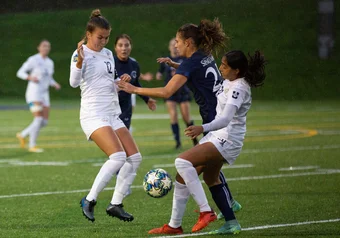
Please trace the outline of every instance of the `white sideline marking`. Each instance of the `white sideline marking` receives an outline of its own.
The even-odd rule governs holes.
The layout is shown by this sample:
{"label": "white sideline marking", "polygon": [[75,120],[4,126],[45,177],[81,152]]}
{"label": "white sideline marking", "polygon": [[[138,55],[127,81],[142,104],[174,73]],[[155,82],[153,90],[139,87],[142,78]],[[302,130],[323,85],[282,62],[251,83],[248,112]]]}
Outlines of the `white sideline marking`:
{"label": "white sideline marking", "polygon": [[[278,174],[261,176],[239,177],[232,178],[228,178],[227,181],[237,181],[254,180],[271,179],[275,178],[292,177],[308,176],[317,175],[323,175],[328,174],[326,175],[335,174],[339,174],[340,170],[334,169],[324,169],[314,172],[297,173],[289,174]],[[46,195],[65,194],[87,192],[91,189],[82,189],[80,190],[61,191],[47,192],[29,193],[23,194],[1,195],[0,194],[0,199],[8,198],[23,197],[42,196]],[[141,185],[134,185],[130,187],[133,188],[143,188],[143,186]],[[115,188],[113,187],[109,187],[104,189],[105,190],[112,190]]]}
{"label": "white sideline marking", "polygon": [[[252,164],[237,164],[239,165],[223,166],[222,169],[230,169],[243,168],[247,168],[254,167],[254,165]],[[153,168],[164,168],[175,167],[175,164],[173,163],[171,164],[159,164],[153,165]]]}
{"label": "white sideline marking", "polygon": [[300,166],[292,167],[293,166],[286,168],[279,168],[279,171],[291,171],[302,170],[306,170],[317,169],[320,167],[318,166]]}
{"label": "white sideline marking", "polygon": [[[284,227],[297,226],[315,224],[326,223],[330,223],[339,222],[340,220],[340,218],[336,218],[334,219],[325,220],[313,221],[309,221],[293,223],[283,224],[277,224],[261,226],[250,227],[246,228],[242,228],[242,231],[247,231],[260,230],[267,229]],[[201,232],[203,233],[184,234],[183,235],[167,236],[159,236],[154,238],[169,238],[174,237],[172,238],[179,237],[187,237],[198,236],[207,235],[210,233],[206,232]]]}

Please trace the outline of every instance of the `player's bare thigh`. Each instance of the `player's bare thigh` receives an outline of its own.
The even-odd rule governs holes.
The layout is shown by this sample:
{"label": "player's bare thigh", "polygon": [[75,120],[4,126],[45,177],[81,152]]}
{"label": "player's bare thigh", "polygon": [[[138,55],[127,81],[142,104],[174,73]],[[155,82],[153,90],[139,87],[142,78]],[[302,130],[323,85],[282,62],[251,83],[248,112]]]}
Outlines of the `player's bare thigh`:
{"label": "player's bare thigh", "polygon": [[135,142],[129,131],[126,127],[122,127],[115,131],[128,157],[139,152],[138,147]]}
{"label": "player's bare thigh", "polygon": [[106,126],[98,129],[93,132],[90,137],[106,155],[109,156],[114,153],[122,151],[124,151],[124,149],[115,131],[110,126]]}
{"label": "player's bare thigh", "polygon": [[[36,111],[32,112],[33,116],[36,117],[42,117],[43,115],[43,110],[38,110],[40,111]],[[31,103],[35,106],[42,107],[43,109],[43,105],[42,102],[33,102]]]}
{"label": "player's bare thigh", "polygon": [[49,117],[49,115],[50,107],[44,106],[43,105],[43,109],[42,114],[43,118],[47,120]]}

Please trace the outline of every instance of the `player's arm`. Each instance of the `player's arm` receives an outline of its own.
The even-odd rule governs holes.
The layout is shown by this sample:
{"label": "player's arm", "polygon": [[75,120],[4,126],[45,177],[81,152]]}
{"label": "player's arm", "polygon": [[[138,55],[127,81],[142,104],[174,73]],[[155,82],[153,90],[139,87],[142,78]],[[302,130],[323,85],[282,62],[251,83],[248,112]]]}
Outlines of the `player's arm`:
{"label": "player's arm", "polygon": [[159,63],[165,63],[169,65],[169,66],[174,68],[177,69],[180,65],[180,63],[177,63],[173,61],[168,57],[164,58],[158,58],[157,61]]}
{"label": "player's arm", "polygon": [[235,115],[237,111],[241,106],[244,100],[246,92],[242,90],[238,90],[236,96],[237,94],[237,97],[232,94],[229,91],[228,95],[225,95],[226,104],[223,110],[219,115],[217,115],[219,116],[209,123],[204,124],[201,126],[191,126],[185,129],[185,135],[192,138],[195,138],[202,133],[205,132],[213,131],[221,129],[227,127]]}
{"label": "player's arm", "polygon": [[174,94],[178,89],[184,85],[188,78],[183,75],[179,74],[175,74],[165,87],[153,88],[146,88],[136,87],[132,85],[125,82],[119,82],[118,86],[119,85],[120,89],[125,91],[129,93],[133,93],[146,96],[162,98],[168,98]]}
{"label": "player's arm", "polygon": [[49,84],[50,86],[56,88],[54,89],[59,90],[61,88],[60,84],[56,82],[54,78],[52,76],[54,73],[54,64],[52,60],[52,74],[50,78],[50,84]]}
{"label": "player's arm", "polygon": [[39,81],[38,78],[32,76],[28,73],[31,72],[33,70],[34,64],[34,60],[31,56],[20,68],[17,72],[16,76],[21,79],[24,80],[32,81],[36,83],[40,82]]}
{"label": "player's arm", "polygon": [[69,82],[71,87],[75,88],[79,86],[82,78],[82,68],[84,57],[83,45],[84,41],[83,40],[79,42],[78,45],[77,51],[74,52],[71,59],[71,65]]}

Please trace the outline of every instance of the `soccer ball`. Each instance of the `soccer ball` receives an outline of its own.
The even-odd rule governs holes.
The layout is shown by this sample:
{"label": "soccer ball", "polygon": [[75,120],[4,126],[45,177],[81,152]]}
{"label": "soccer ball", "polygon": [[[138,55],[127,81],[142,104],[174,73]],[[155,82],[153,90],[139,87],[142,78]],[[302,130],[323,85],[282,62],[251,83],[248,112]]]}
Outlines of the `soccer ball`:
{"label": "soccer ball", "polygon": [[156,198],[160,198],[166,195],[172,188],[172,181],[170,176],[165,170],[161,169],[152,169],[144,176],[143,185],[143,187],[146,193],[150,196]]}

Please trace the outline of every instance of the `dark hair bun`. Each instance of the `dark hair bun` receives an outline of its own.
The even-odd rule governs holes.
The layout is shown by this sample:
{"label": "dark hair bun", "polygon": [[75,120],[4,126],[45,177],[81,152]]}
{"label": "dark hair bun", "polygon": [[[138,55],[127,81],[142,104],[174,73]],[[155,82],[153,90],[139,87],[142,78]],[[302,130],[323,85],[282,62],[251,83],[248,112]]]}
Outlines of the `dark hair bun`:
{"label": "dark hair bun", "polygon": [[97,17],[98,17],[102,16],[100,10],[98,9],[96,9],[92,11],[91,14],[90,19]]}

